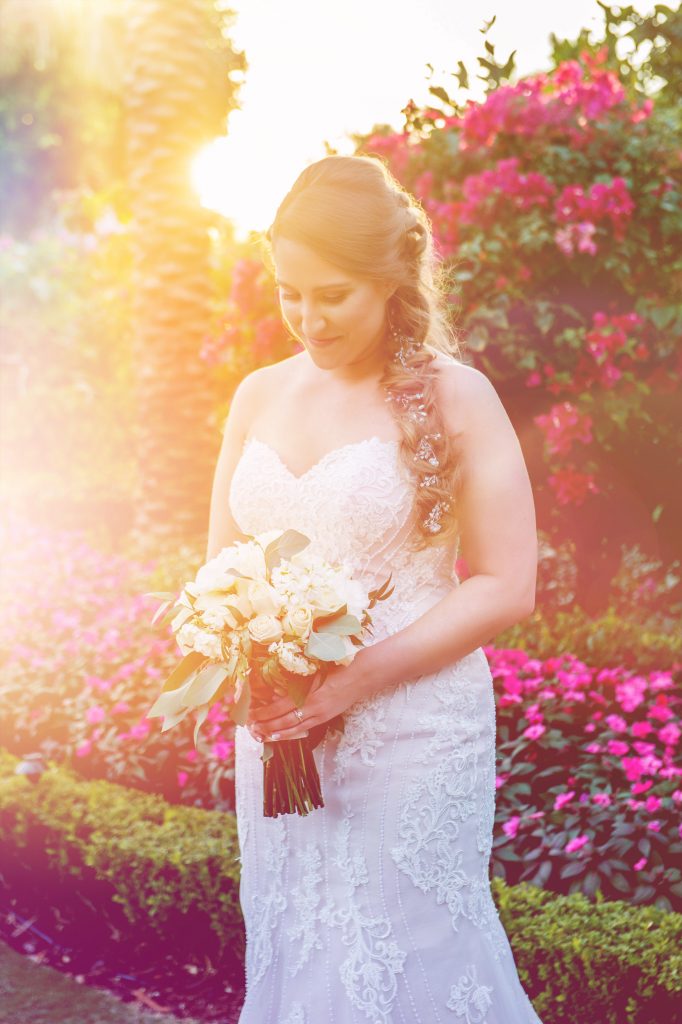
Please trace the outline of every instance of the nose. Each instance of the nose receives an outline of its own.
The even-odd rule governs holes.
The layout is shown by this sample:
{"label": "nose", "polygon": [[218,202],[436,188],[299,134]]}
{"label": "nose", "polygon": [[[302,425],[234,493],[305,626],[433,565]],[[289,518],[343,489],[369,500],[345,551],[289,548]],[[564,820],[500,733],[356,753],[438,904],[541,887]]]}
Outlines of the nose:
{"label": "nose", "polygon": [[305,335],[309,337],[316,337],[324,332],[326,328],[326,320],[315,303],[306,304],[304,303],[301,308],[301,327]]}

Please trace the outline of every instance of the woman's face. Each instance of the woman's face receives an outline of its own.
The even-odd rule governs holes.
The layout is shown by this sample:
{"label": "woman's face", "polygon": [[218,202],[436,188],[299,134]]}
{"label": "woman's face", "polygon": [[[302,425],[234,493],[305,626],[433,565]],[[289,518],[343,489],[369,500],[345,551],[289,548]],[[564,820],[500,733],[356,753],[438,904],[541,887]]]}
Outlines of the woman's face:
{"label": "woman's face", "polygon": [[387,328],[386,301],[392,289],[386,284],[355,277],[323,259],[307,246],[284,237],[278,237],[272,246],[282,315],[291,330],[304,346],[317,366],[324,369],[333,369],[364,362],[370,364],[383,362],[383,348]]}

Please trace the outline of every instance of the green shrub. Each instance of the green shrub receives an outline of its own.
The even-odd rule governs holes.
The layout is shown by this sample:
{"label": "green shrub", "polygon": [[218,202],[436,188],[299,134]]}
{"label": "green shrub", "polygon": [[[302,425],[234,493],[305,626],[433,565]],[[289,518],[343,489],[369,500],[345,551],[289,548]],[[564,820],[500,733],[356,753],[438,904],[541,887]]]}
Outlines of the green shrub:
{"label": "green shrub", "polygon": [[682,915],[666,912],[653,907],[631,907],[621,901],[592,903],[580,893],[557,897],[532,885],[507,886],[495,877],[491,884],[502,922],[509,935],[522,982],[532,996],[535,1009],[545,1024],[660,1024],[682,1021]]}
{"label": "green shrub", "polygon": [[[44,885],[87,884],[89,877],[108,884],[135,929],[147,922],[176,943],[178,914],[203,913],[219,939],[220,949],[241,956],[242,923],[238,900],[239,860],[234,816],[167,804],[161,799],[101,781],[81,782],[68,770],[51,765],[35,784],[15,772],[19,760],[0,750],[0,840],[4,856],[31,853],[31,861],[45,872],[41,877]],[[492,892],[514,952],[521,979],[545,1024],[651,1024],[680,1022],[679,999],[682,988],[682,915],[647,907],[632,907],[622,902],[590,901],[580,894],[559,897],[531,885],[507,886],[500,878],[492,878]],[[195,932],[194,953],[200,953]]]}

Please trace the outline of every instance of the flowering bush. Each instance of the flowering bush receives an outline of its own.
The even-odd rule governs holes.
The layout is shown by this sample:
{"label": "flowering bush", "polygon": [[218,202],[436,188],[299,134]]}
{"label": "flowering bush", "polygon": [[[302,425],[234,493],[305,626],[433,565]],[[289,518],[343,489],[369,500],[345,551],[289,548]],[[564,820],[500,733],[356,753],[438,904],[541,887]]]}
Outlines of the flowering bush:
{"label": "flowering bush", "polygon": [[[85,777],[100,778],[164,794],[170,800],[233,808],[234,744],[228,716],[219,706],[212,710],[204,727],[204,737],[195,751],[189,722],[162,736],[156,722],[145,717],[163,681],[179,658],[173,636],[161,636],[151,622],[157,602],[140,595],[161,582],[176,586],[188,567],[175,567],[171,581],[150,563],[141,563],[95,549],[81,534],[41,530],[11,518],[2,523],[3,566],[0,635],[3,669],[0,706],[0,735],[3,745],[20,755],[36,752],[68,763]],[[188,553],[195,569],[202,559]]]}
{"label": "flowering bush", "polygon": [[[234,808],[234,739],[232,723],[218,702],[209,713],[196,751],[189,719],[162,735],[155,720],[145,718],[162,680],[179,660],[172,633],[162,637],[150,621],[157,602],[139,595],[153,588],[179,589],[203,561],[197,552],[181,552],[175,564],[155,565],[95,550],[82,535],[37,530],[7,518],[2,531],[4,573],[0,633],[3,669],[0,685],[0,734],[2,745],[21,756],[34,753],[66,762],[86,778],[102,778],[163,795],[171,801],[221,809]],[[665,671],[625,668],[616,651],[607,661],[608,639],[594,666],[569,653],[535,659],[515,648],[487,649],[495,680],[498,730],[497,827],[494,851],[495,871],[513,882],[522,879],[559,891],[580,889],[591,895],[598,885],[606,896],[681,907],[680,874],[670,866],[682,848],[679,832],[680,772],[674,761],[680,745],[680,696],[673,686],[681,661]]]}
{"label": "flowering bush", "polygon": [[682,699],[674,684],[682,669],[680,661],[672,671],[640,674],[621,665],[603,669],[592,668],[570,654],[539,660],[515,649],[487,649],[496,685],[498,738],[497,815],[503,826],[494,841],[494,869],[508,882],[527,881],[560,892],[581,891],[592,898],[598,888],[607,899],[627,898],[637,904],[654,902],[666,909],[682,909],[682,873],[674,864],[682,850],[682,765],[679,760]]}

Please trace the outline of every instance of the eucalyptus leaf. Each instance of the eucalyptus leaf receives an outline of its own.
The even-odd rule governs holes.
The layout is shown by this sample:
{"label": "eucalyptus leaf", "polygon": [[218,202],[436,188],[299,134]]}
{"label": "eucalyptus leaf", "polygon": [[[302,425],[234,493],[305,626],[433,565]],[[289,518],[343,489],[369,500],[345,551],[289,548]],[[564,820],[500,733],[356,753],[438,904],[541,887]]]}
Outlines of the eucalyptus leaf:
{"label": "eucalyptus leaf", "polygon": [[311,632],[305,649],[305,653],[308,657],[315,658],[324,661],[332,662],[342,659],[346,656],[346,649],[342,637],[329,633],[321,633]]}
{"label": "eucalyptus leaf", "polygon": [[226,666],[221,663],[207,665],[199,672],[191,682],[183,700],[185,706],[194,707],[204,704],[211,700],[222,683],[227,677]]}
{"label": "eucalyptus leaf", "polygon": [[167,731],[184,720],[184,719],[189,713],[189,709],[185,708],[177,714],[166,717],[162,727],[162,733]]}
{"label": "eucalyptus leaf", "polygon": [[179,684],[183,683],[190,675],[194,675],[208,659],[205,655],[195,651],[191,651],[186,655],[183,658],[167,678],[162,687],[162,693],[177,688]]}
{"label": "eucalyptus leaf", "polygon": [[309,545],[310,541],[308,537],[296,530],[286,530],[281,537],[267,545],[264,552],[266,564],[268,571],[277,566],[282,559],[289,559],[304,549]]}
{"label": "eucalyptus leaf", "polygon": [[194,732],[194,744],[196,749],[200,729],[208,714],[209,709],[208,705],[198,708],[197,717]]}
{"label": "eucalyptus leaf", "polygon": [[357,617],[350,614],[346,614],[334,620],[329,621],[321,625],[316,622],[316,631],[321,632],[338,635],[340,636],[359,635],[362,630],[361,624]]}
{"label": "eucalyptus leaf", "polygon": [[246,677],[243,683],[242,691],[240,695],[239,700],[230,706],[230,714],[233,721],[238,725],[245,725],[247,721],[250,706],[251,694],[249,679]]}
{"label": "eucalyptus leaf", "polygon": [[187,707],[184,703],[184,699],[193,680],[190,679],[177,689],[162,692],[153,705],[146,713],[147,718],[175,715],[181,712],[182,709]]}

